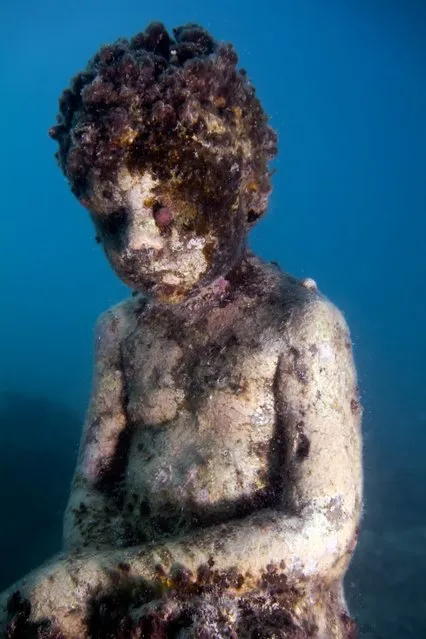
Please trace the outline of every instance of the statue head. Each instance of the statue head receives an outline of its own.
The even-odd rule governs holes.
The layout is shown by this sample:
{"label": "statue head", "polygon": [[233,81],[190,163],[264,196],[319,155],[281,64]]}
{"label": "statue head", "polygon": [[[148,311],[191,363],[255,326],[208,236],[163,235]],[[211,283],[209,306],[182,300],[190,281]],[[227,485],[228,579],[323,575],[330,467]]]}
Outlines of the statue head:
{"label": "statue head", "polygon": [[57,124],[51,128],[49,135],[59,143],[57,158],[73,192],[90,213],[97,235],[115,272],[129,286],[165,301],[177,302],[229,272],[243,255],[248,231],[266,210],[268,197],[271,189],[269,163],[276,153],[276,136],[244,71],[237,69],[237,56],[231,45],[217,43],[203,28],[191,24],[173,30],[173,39],[161,23],[153,23],[130,41],[122,39],[102,48],[62,94]]}

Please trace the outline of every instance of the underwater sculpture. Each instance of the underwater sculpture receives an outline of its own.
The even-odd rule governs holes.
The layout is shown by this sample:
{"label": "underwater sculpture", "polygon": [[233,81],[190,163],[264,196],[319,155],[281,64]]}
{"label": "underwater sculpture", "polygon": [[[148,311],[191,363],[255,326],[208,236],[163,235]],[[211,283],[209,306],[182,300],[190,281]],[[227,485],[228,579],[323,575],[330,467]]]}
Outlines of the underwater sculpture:
{"label": "underwater sculpture", "polygon": [[99,240],[116,274],[135,291],[131,298],[105,312],[97,324],[93,389],[65,518],[63,552],[13,586],[0,597],[0,622],[8,637],[148,637],[347,638],[356,636],[356,627],[347,610],[342,581],[356,544],[362,504],[361,413],[349,331],[340,311],[318,292],[314,280],[298,280],[253,255],[245,245],[248,231],[266,210],[270,186],[269,162],[276,153],[276,138],[231,45],[218,44],[197,24],[175,29],[173,40],[160,23],[154,23],[134,38],[103,47],[61,97],[58,122],[49,133],[59,144],[58,159],[74,193],[90,213]]}

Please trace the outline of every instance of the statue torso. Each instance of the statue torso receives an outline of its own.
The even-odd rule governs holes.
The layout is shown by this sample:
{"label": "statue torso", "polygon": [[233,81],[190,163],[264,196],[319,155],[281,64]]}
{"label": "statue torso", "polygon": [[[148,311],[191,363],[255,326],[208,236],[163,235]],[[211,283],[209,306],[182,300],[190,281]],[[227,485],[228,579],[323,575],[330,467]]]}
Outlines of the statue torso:
{"label": "statue torso", "polygon": [[190,528],[228,520],[276,503],[283,488],[278,478],[283,476],[285,427],[278,418],[275,404],[274,379],[279,356],[283,353],[288,310],[282,298],[282,289],[273,289],[270,297],[240,295],[222,307],[218,306],[189,325],[181,318],[142,305],[134,327],[121,344],[130,434],[123,482],[125,511],[135,540],[152,539],[164,533],[178,534]]}

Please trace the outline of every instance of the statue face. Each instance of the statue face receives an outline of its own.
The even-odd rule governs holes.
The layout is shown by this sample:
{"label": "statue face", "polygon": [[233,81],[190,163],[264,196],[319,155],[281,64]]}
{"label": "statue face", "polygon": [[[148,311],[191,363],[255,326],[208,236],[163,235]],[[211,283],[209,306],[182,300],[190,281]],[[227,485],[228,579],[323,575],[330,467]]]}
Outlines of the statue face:
{"label": "statue face", "polygon": [[226,162],[217,161],[209,168],[201,163],[202,184],[196,184],[201,178],[177,169],[164,178],[155,176],[147,169],[122,167],[107,181],[95,173],[89,178],[89,187],[83,201],[89,210],[108,259],[119,278],[133,288],[167,302],[179,302],[202,286],[229,272],[240,256],[245,245],[246,223],[239,196],[239,166],[234,161],[234,168],[226,166]]}

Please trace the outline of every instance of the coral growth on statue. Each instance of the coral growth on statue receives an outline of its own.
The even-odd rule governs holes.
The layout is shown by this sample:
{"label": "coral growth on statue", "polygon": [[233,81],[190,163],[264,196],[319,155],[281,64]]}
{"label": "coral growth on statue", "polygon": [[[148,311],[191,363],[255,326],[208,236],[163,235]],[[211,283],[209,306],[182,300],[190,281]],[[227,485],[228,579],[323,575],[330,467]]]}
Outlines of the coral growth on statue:
{"label": "coral growth on statue", "polygon": [[271,187],[269,163],[276,153],[276,138],[245,71],[237,69],[237,57],[231,45],[217,43],[203,28],[193,24],[177,28],[172,38],[161,23],[152,23],[144,33],[102,48],[62,94],[58,121],[49,133],[59,144],[58,161],[73,191],[93,219],[98,241],[116,274],[134,290],[131,297],[103,313],[96,326],[93,387],[65,517],[63,552],[0,595],[0,624],[8,637],[93,638],[303,638],[350,639],[357,631],[346,607],[342,579],[356,547],[362,503],[361,410],[349,331],[341,312],[319,292],[313,279],[300,280],[257,258],[247,247],[247,232],[266,210]]}

